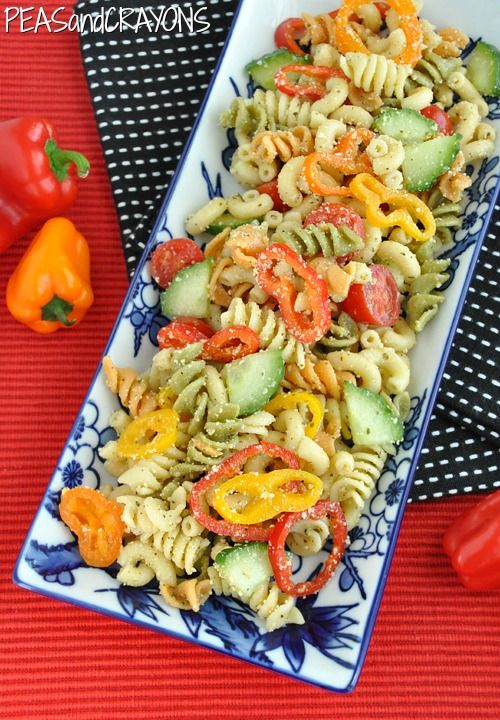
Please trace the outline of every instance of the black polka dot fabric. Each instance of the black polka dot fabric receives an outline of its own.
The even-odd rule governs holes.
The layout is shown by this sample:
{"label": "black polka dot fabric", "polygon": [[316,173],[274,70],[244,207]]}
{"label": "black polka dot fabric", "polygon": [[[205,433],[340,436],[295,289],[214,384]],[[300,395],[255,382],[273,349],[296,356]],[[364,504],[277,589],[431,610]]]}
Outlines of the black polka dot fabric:
{"label": "black polka dot fabric", "polygon": [[[185,17],[195,11],[211,26],[203,32],[191,32],[183,22],[170,32],[128,31],[111,33],[83,33],[81,37],[82,54],[120,222],[127,268],[131,276],[146,243],[163,197],[195,118],[229,28],[237,4],[236,0],[210,0],[187,2],[181,0],[174,4],[183,9]],[[499,459],[499,384],[496,370],[500,311],[498,292],[500,262],[497,238],[500,233],[500,206],[496,209],[477,267],[441,386],[412,489],[411,500],[417,501],[470,492],[486,491],[500,486]],[[112,0],[84,0],[75,6],[81,14],[105,12],[113,6]],[[147,3],[128,1],[127,8],[148,8]]]}

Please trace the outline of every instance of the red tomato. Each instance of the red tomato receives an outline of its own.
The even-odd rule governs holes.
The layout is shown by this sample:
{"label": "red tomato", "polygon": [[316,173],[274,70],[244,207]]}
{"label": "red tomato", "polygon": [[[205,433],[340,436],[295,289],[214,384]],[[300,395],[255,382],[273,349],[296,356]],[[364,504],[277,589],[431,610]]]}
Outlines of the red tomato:
{"label": "red tomato", "polygon": [[186,238],[178,238],[163,243],[154,250],[151,259],[151,274],[153,278],[161,288],[165,289],[170,284],[174,277],[180,270],[204,259],[203,252],[194,241]]}
{"label": "red tomato", "polygon": [[364,240],[365,238],[365,230],[363,220],[359,214],[351,208],[337,203],[325,203],[318,208],[307,215],[304,221],[304,227],[311,224],[330,223],[336,227],[345,226],[355,232]]}
{"label": "red tomato", "polygon": [[213,335],[213,330],[207,323],[202,320],[191,318],[178,318],[158,331],[157,339],[160,349],[164,349],[169,347],[176,348],[182,348],[189,344],[197,342],[204,342]]}
{"label": "red tomato", "polygon": [[273,209],[280,212],[286,212],[291,208],[282,201],[278,191],[278,183],[277,179],[259,185],[256,189],[261,194],[265,193],[269,195],[273,201]]}
{"label": "red tomato", "polygon": [[438,125],[440,132],[446,135],[450,135],[454,133],[454,127],[452,122],[447,113],[436,105],[430,105],[420,111],[422,115],[434,121]]}
{"label": "red tomato", "polygon": [[379,264],[373,264],[369,266],[372,274],[372,279],[369,283],[361,284],[356,283],[351,286],[347,298],[341,305],[342,310],[352,317],[354,321],[376,326],[385,327],[394,325],[400,316],[400,297],[398,288],[394,277],[388,268]]}
{"label": "red tomato", "polygon": [[305,55],[305,52],[296,41],[300,39],[304,34],[306,29],[304,21],[300,18],[292,17],[285,20],[277,26],[274,36],[276,47],[281,48],[285,48],[298,55]]}

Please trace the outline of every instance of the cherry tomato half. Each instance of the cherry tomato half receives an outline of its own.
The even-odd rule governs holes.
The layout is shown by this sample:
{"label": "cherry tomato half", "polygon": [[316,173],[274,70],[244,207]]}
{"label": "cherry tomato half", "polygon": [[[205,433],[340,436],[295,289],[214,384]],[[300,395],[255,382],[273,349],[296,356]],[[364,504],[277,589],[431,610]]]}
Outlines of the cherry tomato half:
{"label": "cherry tomato half", "polygon": [[342,310],[348,314],[354,321],[382,327],[388,327],[394,325],[400,316],[400,294],[394,277],[388,268],[379,264],[373,264],[369,266],[372,276],[372,280],[364,284],[355,283],[351,286],[348,296],[341,305]]}
{"label": "cherry tomato half", "polygon": [[191,318],[178,318],[159,330],[157,337],[160,350],[170,347],[175,348],[182,348],[189,344],[205,341],[213,335],[213,330],[207,323],[202,320]]}
{"label": "cherry tomato half", "polygon": [[164,289],[170,284],[176,274],[182,269],[203,260],[204,256],[202,251],[194,241],[186,238],[178,238],[163,243],[154,250],[151,259],[151,275],[160,287]]}
{"label": "cherry tomato half", "polygon": [[323,223],[331,223],[336,227],[345,226],[355,232],[364,240],[365,238],[365,231],[363,219],[356,211],[349,207],[335,203],[325,203],[318,208],[307,215],[304,221],[304,226]]}
{"label": "cherry tomato half", "polygon": [[277,179],[259,185],[256,189],[261,194],[265,193],[269,195],[273,201],[273,209],[279,212],[286,212],[291,208],[283,202],[279,194],[278,187],[278,183]]}
{"label": "cherry tomato half", "polygon": [[422,115],[434,121],[438,125],[440,132],[446,135],[450,135],[454,133],[454,129],[453,124],[447,113],[436,105],[429,105],[420,111]]}
{"label": "cherry tomato half", "polygon": [[306,55],[305,51],[300,46],[297,42],[304,34],[306,29],[304,21],[300,18],[292,17],[285,20],[277,26],[274,36],[274,40],[277,48],[285,48],[298,55]]}

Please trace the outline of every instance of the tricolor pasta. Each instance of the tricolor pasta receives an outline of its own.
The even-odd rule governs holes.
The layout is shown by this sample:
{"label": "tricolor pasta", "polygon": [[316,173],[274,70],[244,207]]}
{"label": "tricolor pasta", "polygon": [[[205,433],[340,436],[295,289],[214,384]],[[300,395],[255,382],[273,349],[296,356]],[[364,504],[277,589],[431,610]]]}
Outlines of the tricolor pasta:
{"label": "tricolor pasta", "polygon": [[[236,97],[220,115],[221,126],[233,129],[236,143],[230,169],[242,190],[228,197],[216,196],[186,217],[186,230],[204,250],[193,252],[193,240],[176,239],[175,253],[153,251],[150,274],[160,283],[162,313],[171,320],[158,334],[159,349],[146,372],[118,367],[109,356],[102,362],[105,381],[122,406],[109,419],[116,436],[100,449],[105,468],[117,481],[81,498],[111,538],[114,546],[104,557],[119,564],[118,581],[137,587],[156,580],[165,603],[184,611],[198,611],[212,594],[237,598],[257,614],[271,631],[287,623],[304,623],[295,599],[318,591],[334,573],[354,527],[367,507],[387,460],[401,442],[410,410],[411,350],[444,301],[450,261],[443,257],[461,223],[461,199],[471,183],[467,165],[492,155],[496,132],[488,120],[487,94],[500,93],[480,71],[482,53],[500,68],[500,53],[480,42],[467,66],[460,56],[469,38],[458,28],[438,29],[420,17],[421,3],[411,0],[377,3],[344,0],[337,14],[304,15],[300,40],[284,33],[284,46],[246,66],[255,86],[251,98]],[[291,556],[311,557],[332,547],[320,574],[311,580],[293,576]],[[64,492],[62,505],[65,521],[79,533],[82,520],[71,522],[70,510],[79,504],[78,489]]]}

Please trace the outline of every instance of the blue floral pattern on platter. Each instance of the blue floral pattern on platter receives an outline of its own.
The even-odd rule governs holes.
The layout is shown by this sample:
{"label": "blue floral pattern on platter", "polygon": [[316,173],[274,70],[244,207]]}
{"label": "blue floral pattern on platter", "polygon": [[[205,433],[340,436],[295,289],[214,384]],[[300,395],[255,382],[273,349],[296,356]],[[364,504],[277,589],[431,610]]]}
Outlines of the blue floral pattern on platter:
{"label": "blue floral pattern on platter", "polygon": [[[431,374],[415,373],[411,414],[398,453],[390,458],[358,525],[350,532],[350,545],[332,582],[316,596],[299,599],[297,603],[305,619],[304,625],[293,625],[266,633],[261,622],[247,606],[231,598],[212,596],[197,614],[169,608],[163,601],[154,582],[142,588],[122,587],[116,579],[116,566],[102,570],[87,567],[82,561],[74,538],[57,516],[61,490],[84,484],[95,488],[109,481],[97,451],[111,437],[108,418],[115,406],[98,372],[90,388],[23,547],[14,574],[15,581],[24,587],[157,630],[340,692],[352,690],[361,669],[395,545],[396,538],[435,394],[438,376],[451,341],[451,328],[459,311],[492,205],[499,171],[499,157],[485,161],[475,175],[473,186],[468,190],[464,224],[447,255],[452,259],[452,277],[446,291],[447,302],[429,328],[434,354],[432,362],[419,360],[418,348],[414,365],[429,368]],[[145,368],[156,350],[156,332],[166,321],[160,314],[158,291],[148,273],[147,260],[153,246],[183,233],[184,218],[209,198],[234,191],[227,170],[234,147],[234,136],[221,130],[216,142],[200,123],[193,134],[161,212],[149,246],[138,269],[107,348],[117,362]],[[246,81],[233,75],[237,64],[226,52],[227,64],[222,66],[212,92],[221,99],[221,109]],[[254,8],[262,0],[243,1],[238,22],[266,15],[264,0],[260,16]],[[308,559],[296,571],[309,574],[315,571],[316,561]],[[500,103],[492,101],[490,118],[500,121]],[[282,17],[290,14],[285,3],[281,5]]]}

